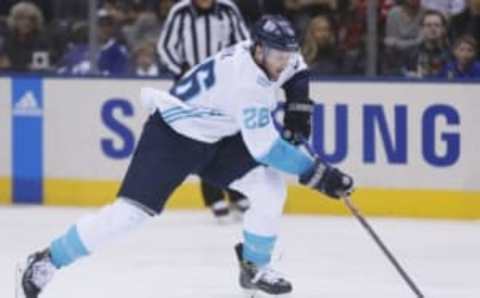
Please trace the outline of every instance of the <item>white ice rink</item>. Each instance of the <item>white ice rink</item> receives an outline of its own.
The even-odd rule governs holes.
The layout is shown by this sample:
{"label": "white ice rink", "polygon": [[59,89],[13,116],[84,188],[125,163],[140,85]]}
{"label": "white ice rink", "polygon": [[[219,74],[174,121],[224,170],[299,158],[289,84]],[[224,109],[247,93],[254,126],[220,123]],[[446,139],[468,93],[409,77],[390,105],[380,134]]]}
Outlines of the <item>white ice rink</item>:
{"label": "white ice rink", "polygon": [[[43,294],[42,298],[182,298],[186,297],[205,298],[239,298],[244,296],[237,286],[237,265],[233,251],[233,245],[239,238],[241,225],[217,226],[207,211],[189,212],[168,211],[140,230],[110,247],[59,272]],[[396,298],[415,297],[355,219],[350,217],[300,216],[285,216],[277,253],[278,267],[293,281],[295,298],[367,297]],[[480,221],[439,221],[369,218],[370,222],[427,297],[480,298]],[[13,297],[13,274],[15,261],[35,249],[45,247],[52,238],[62,232],[81,215],[92,210],[36,207],[0,207],[0,298]]]}

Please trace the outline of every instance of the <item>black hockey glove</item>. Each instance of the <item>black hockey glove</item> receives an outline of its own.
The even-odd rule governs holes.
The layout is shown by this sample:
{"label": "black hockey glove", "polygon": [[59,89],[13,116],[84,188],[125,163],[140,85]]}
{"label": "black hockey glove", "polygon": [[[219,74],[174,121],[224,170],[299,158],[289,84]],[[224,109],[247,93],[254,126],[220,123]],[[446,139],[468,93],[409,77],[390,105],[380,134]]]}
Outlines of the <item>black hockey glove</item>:
{"label": "black hockey glove", "polygon": [[337,169],[326,164],[317,159],[311,170],[300,176],[299,182],[314,189],[324,193],[333,198],[338,199],[350,195],[353,188],[353,178]]}
{"label": "black hockey glove", "polygon": [[285,109],[284,124],[283,138],[294,145],[298,145],[310,137],[311,129],[311,115],[313,111],[313,101],[309,99],[303,101],[287,101]]}

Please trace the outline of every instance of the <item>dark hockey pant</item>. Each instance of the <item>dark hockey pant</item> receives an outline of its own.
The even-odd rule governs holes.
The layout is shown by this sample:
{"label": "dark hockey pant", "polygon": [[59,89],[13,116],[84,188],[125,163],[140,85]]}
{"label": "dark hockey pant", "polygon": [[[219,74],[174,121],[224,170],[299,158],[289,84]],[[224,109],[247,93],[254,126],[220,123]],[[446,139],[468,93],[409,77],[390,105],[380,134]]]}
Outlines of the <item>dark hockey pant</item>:
{"label": "dark hockey pant", "polygon": [[119,191],[118,196],[135,201],[151,213],[161,213],[168,199],[175,189],[191,174],[197,174],[203,180],[221,189],[226,189],[232,181],[240,178],[259,164],[249,153],[240,134],[224,138],[213,144],[200,142],[179,134],[164,122],[160,114],[156,112],[150,116],[145,124],[133,157]]}

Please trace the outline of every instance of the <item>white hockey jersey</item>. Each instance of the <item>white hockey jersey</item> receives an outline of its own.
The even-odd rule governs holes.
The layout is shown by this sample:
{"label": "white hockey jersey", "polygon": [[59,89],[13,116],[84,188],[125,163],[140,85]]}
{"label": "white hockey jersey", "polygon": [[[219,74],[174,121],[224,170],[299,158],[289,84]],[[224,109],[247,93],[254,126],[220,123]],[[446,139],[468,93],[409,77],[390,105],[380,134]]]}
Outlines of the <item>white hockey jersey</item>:
{"label": "white hockey jersey", "polygon": [[293,146],[282,140],[275,128],[271,113],[276,108],[280,87],[298,71],[304,70],[306,66],[300,54],[295,54],[287,67],[276,82],[270,81],[266,75],[255,63],[250,51],[251,41],[245,41],[223,50],[192,69],[168,92],[151,88],[143,88],[141,96],[144,103],[151,112],[158,110],[167,124],[180,134],[202,142],[213,143],[224,137],[233,135],[240,132],[252,156],[265,163],[270,164],[270,159],[287,158],[283,156],[277,156],[272,154],[284,155],[287,151],[296,156],[292,162],[298,163],[298,158],[303,162],[288,166],[299,167],[303,169],[287,169],[287,172],[298,173],[311,164],[310,158],[300,152]]}

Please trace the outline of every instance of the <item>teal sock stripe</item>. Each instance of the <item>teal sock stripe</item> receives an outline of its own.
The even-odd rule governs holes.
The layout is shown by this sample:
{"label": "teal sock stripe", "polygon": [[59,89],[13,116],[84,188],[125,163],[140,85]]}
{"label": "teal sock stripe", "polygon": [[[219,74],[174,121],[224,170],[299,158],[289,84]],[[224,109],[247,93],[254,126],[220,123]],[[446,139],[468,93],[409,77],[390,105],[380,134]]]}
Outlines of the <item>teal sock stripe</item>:
{"label": "teal sock stripe", "polygon": [[81,240],[78,233],[77,229],[75,225],[72,225],[66,233],[55,240],[51,243],[50,248],[50,252],[53,263],[55,267],[60,268],[68,265],[72,263],[76,260],[80,258],[89,254],[87,250]]}
{"label": "teal sock stripe", "polygon": [[266,264],[270,263],[272,253],[276,240],[276,236],[261,236],[257,235],[244,231],[243,259],[247,261],[251,262],[259,266],[268,265]]}

